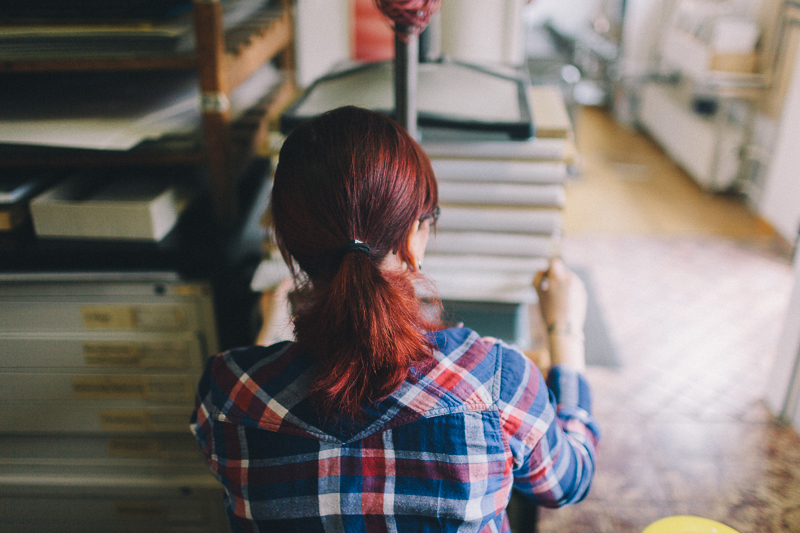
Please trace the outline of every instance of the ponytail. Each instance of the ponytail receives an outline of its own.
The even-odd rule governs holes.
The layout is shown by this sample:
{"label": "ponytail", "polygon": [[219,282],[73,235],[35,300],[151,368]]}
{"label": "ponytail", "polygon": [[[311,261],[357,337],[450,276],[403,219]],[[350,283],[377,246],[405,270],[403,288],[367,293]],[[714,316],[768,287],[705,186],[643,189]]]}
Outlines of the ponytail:
{"label": "ponytail", "polygon": [[[275,176],[270,207],[275,239],[285,260],[292,268],[298,288],[291,294],[295,339],[318,362],[318,371],[310,387],[311,398],[321,416],[359,418],[364,408],[394,392],[408,377],[412,366],[423,372],[433,350],[426,333],[441,326],[427,318],[413,287],[421,278],[411,262],[407,241],[411,225],[434,212],[438,201],[435,179],[427,156],[399,125],[383,115],[351,107],[335,110],[297,128],[284,142]],[[390,252],[407,265],[405,269],[381,268]],[[297,273],[295,264],[306,276]]]}
{"label": "ponytail", "polygon": [[420,364],[429,359],[432,347],[427,340],[425,332],[436,327],[425,320],[409,277],[397,272],[382,272],[368,257],[360,253],[348,253],[343,257],[339,270],[331,281],[318,289],[309,291],[308,306],[295,307],[294,323],[297,342],[311,353],[317,355],[320,369],[311,387],[311,396],[317,409],[323,417],[340,413],[354,419],[359,417],[362,407],[387,396],[397,389],[406,378],[411,366]]}

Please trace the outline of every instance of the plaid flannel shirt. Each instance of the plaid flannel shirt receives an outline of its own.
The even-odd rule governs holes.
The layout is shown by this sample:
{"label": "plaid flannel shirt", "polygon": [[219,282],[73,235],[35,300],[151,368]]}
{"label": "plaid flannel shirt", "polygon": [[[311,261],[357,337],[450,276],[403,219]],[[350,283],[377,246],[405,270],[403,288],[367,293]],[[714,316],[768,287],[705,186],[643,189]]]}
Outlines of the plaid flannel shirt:
{"label": "plaid flannel shirt", "polygon": [[467,328],[442,330],[431,335],[437,347],[433,368],[406,381],[390,397],[366,408],[364,421],[320,420],[308,400],[308,386],[314,376],[314,360],[294,343],[236,349],[210,359],[200,383],[191,427],[212,469],[226,489],[226,508],[233,531],[371,532],[440,531],[508,532],[510,527],[505,511],[513,485],[540,505],[554,507],[579,501],[587,494],[594,472],[594,457],[599,431],[590,414],[591,402],[588,385],[579,372],[555,366],[548,375],[548,387],[538,369],[516,349],[494,339],[483,339]]}

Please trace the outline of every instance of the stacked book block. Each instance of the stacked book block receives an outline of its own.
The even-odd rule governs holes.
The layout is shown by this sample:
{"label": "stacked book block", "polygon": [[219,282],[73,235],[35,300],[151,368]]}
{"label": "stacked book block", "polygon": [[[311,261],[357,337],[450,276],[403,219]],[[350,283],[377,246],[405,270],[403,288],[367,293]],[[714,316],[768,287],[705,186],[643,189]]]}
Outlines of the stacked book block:
{"label": "stacked book block", "polygon": [[0,445],[0,531],[60,531],[222,531],[226,529],[220,485],[211,474],[189,430],[189,420],[194,404],[194,393],[206,359],[218,349],[210,287],[203,284],[183,282],[172,273],[100,273],[32,274],[0,274]]}
{"label": "stacked book block", "polygon": [[562,227],[562,211],[565,201],[564,183],[568,173],[569,121],[564,104],[556,88],[532,87],[530,93],[537,135],[531,139],[518,141],[494,138],[477,134],[455,136],[451,133],[423,132],[422,146],[431,159],[438,182],[441,213],[436,233],[429,244],[423,271],[435,281],[440,295],[445,300],[526,303],[537,301],[531,282],[535,272],[547,266],[549,258],[557,253]]}

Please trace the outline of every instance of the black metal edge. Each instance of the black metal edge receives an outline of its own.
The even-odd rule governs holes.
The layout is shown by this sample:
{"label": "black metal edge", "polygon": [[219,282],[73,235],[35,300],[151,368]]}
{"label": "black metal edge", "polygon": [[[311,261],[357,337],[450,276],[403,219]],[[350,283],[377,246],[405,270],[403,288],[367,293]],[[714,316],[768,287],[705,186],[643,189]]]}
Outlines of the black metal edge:
{"label": "black metal edge", "polygon": [[[535,134],[535,126],[527,92],[528,85],[524,76],[514,76],[494,71],[490,68],[459,61],[448,61],[454,64],[517,83],[520,118],[519,122],[489,122],[451,117],[432,113],[418,112],[418,126],[423,127],[441,127],[477,131],[495,132],[508,134],[511,139],[519,140],[532,138]],[[385,61],[357,65],[353,67],[325,75],[319,78],[291,105],[280,116],[280,131],[285,135],[303,123],[316,117],[312,115],[300,115],[296,112],[304,103],[308,94],[315,90],[319,85],[359,71],[378,68],[390,62]],[[371,110],[395,118],[395,110],[379,109]]]}

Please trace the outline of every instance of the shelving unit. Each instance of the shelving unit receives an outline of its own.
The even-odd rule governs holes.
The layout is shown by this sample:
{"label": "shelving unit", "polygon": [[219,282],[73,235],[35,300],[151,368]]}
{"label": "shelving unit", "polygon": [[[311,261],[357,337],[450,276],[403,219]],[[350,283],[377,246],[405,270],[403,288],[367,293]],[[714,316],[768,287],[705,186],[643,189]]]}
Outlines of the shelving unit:
{"label": "shelving unit", "polygon": [[740,191],[746,177],[742,156],[752,134],[758,101],[762,99],[767,85],[767,77],[758,70],[759,58],[755,42],[759,31],[756,21],[743,18],[735,11],[724,13],[722,4],[712,17],[712,11],[702,14],[695,2],[681,1],[670,7],[666,22],[661,28],[653,56],[653,75],[642,83],[638,102],[638,120],[659,145],[680,165],[699,186],[711,192]]}
{"label": "shelving unit", "polygon": [[[293,6],[291,0],[276,0],[226,31],[223,22],[223,4],[218,0],[194,0],[192,16],[196,41],[194,52],[137,56],[18,60],[0,61],[0,78],[24,75],[197,71],[202,126],[196,131],[147,140],[129,150],[104,150],[0,144],[0,169],[77,169],[87,167],[169,169],[205,179],[206,189],[161,242],[36,239],[31,235],[0,249],[0,380],[5,385],[0,400],[7,414],[0,424],[0,531],[102,531],[143,530],[174,531],[225,531],[221,485],[213,478],[188,430],[195,387],[207,356],[249,340],[251,311],[256,299],[248,284],[261,252],[254,213],[263,210],[269,190],[267,161],[256,156],[278,114],[295,97],[293,46]],[[257,103],[233,119],[230,107],[230,95],[265,63],[276,60],[283,76]]]}
{"label": "shelving unit", "polygon": [[[5,413],[0,424],[0,529],[18,531],[122,531],[132,529],[168,531],[219,531],[225,526],[221,488],[212,477],[187,427],[194,391],[208,353],[217,350],[211,291],[207,284],[186,282],[168,274],[109,274],[87,273],[80,275],[0,275],[0,403]],[[40,502],[31,513],[30,501]],[[125,511],[138,508],[136,515]]]}
{"label": "shelving unit", "polygon": [[[719,192],[734,189],[741,184],[741,149],[748,143],[754,117],[754,104],[760,97],[765,85],[763,77],[756,74],[734,75],[706,76],[703,80],[684,76],[678,83],[651,82],[643,84],[640,106],[640,121],[649,133],[682,168],[703,188],[710,191]],[[709,116],[698,112],[694,103],[698,97],[714,103],[715,111]]]}
{"label": "shelving unit", "polygon": [[[170,136],[154,141],[147,141],[128,151],[104,151],[0,145],[0,166],[24,166],[43,163],[56,166],[160,165],[193,165],[206,169],[216,217],[222,226],[231,226],[237,219],[235,181],[253,150],[263,139],[269,122],[295,97],[296,89],[293,77],[294,62],[292,46],[293,11],[290,0],[282,0],[255,13],[245,22],[228,31],[223,30],[223,8],[220,0],[195,0],[193,9],[196,44],[196,52],[119,58],[80,58],[0,61],[0,74],[20,73],[197,70],[202,97],[203,131],[191,136]],[[231,121],[229,110],[229,95],[262,65],[276,58],[286,79],[263,98],[259,105],[237,121]]]}
{"label": "shelving unit", "polygon": [[[203,116],[211,190],[214,198],[216,215],[223,224],[230,224],[236,215],[235,185],[232,176],[232,153],[229,108],[229,98],[231,91],[252,75],[261,65],[285,49],[284,67],[291,67],[293,60],[289,48],[292,32],[292,21],[289,6],[284,2],[280,11],[274,14],[262,13],[250,22],[227,35],[223,31],[222,6],[220,2],[195,0],[195,22]],[[283,93],[275,96],[275,102],[266,106],[264,117],[270,117],[270,107],[273,112],[292,97],[292,90],[288,89]],[[257,131],[264,131],[260,126]]]}

